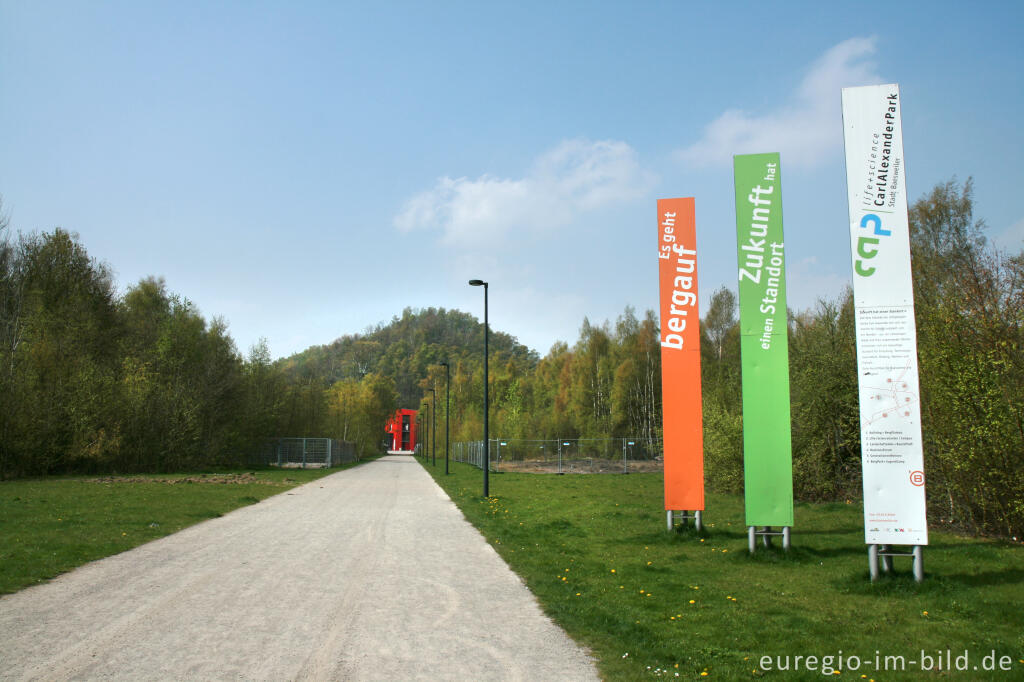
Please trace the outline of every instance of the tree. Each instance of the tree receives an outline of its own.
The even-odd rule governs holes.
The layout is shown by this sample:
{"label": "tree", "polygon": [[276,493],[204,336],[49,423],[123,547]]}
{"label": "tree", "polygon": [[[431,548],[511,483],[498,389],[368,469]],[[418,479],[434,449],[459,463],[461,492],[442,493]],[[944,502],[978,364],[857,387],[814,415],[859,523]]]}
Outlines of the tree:
{"label": "tree", "polygon": [[736,313],[737,305],[737,299],[735,293],[730,289],[723,286],[713,293],[703,322],[703,326],[714,351],[715,356],[718,362],[722,361],[728,336],[735,331],[737,323]]}
{"label": "tree", "polygon": [[74,467],[91,468],[101,466],[118,444],[112,411],[116,344],[119,332],[113,283],[109,268],[91,258],[75,236],[59,228],[55,232],[21,238],[16,256],[20,294],[18,318],[4,325],[18,327],[18,343],[10,358],[21,401],[11,445],[22,442],[20,458],[24,473],[48,474],[62,472]]}
{"label": "tree", "polygon": [[581,329],[580,339],[575,346],[570,370],[571,376],[569,409],[578,431],[584,438],[605,437],[611,432],[611,396],[614,377],[614,359],[611,353],[611,340],[607,326],[593,326],[585,316]]}
{"label": "tree", "polygon": [[1006,254],[988,244],[984,236],[985,223],[973,216],[973,183],[969,178],[962,186],[954,180],[935,187],[931,193],[915,203],[910,212],[911,236],[920,363],[923,433],[929,480],[928,493],[933,515],[974,530],[1020,536],[1024,531],[1024,406],[1024,333],[1024,252]]}
{"label": "tree", "polygon": [[795,494],[802,499],[833,499],[858,495],[860,488],[860,431],[853,302],[852,290],[848,289],[837,301],[819,300],[817,308],[794,316],[789,343],[794,485]]}

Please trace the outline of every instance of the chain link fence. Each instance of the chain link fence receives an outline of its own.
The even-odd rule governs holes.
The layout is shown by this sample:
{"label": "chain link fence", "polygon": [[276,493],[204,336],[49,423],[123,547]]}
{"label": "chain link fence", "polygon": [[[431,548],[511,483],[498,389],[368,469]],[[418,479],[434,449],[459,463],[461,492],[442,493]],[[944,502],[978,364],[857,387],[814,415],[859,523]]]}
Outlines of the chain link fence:
{"label": "chain link fence", "polygon": [[[489,451],[490,470],[496,472],[557,473],[614,473],[663,472],[662,441],[657,439],[625,438],[588,439],[569,439],[491,439]],[[484,458],[483,441],[453,443],[451,452],[453,460],[470,464],[482,469]]]}
{"label": "chain link fence", "polygon": [[356,461],[358,457],[356,453],[354,443],[326,438],[276,438],[268,441],[261,446],[256,458],[259,465],[289,468],[329,468]]}

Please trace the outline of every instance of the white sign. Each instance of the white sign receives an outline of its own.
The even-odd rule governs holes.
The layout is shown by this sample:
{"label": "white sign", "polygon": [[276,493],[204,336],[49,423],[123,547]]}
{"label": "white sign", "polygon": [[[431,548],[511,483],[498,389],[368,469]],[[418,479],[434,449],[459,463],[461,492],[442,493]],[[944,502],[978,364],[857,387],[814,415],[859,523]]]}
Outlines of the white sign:
{"label": "white sign", "polygon": [[898,84],[842,89],[842,101],[848,188],[858,365],[865,527],[866,544],[924,545],[928,544],[920,411],[916,330],[914,314],[906,188]]}

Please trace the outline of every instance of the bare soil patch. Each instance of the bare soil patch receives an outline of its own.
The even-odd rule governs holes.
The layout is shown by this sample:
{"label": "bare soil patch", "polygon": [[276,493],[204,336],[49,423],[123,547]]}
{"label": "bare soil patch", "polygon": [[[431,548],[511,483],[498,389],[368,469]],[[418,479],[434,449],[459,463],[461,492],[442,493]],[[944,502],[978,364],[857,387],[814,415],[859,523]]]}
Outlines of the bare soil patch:
{"label": "bare soil patch", "polygon": [[[504,472],[550,474],[564,473],[569,474],[588,474],[593,473],[620,474],[624,473],[623,463],[621,459],[595,459],[563,460],[560,472],[557,461],[544,460],[530,461],[501,461],[498,466],[498,470]],[[659,472],[663,470],[663,462],[659,460],[628,460],[625,472],[634,473],[644,473]]]}

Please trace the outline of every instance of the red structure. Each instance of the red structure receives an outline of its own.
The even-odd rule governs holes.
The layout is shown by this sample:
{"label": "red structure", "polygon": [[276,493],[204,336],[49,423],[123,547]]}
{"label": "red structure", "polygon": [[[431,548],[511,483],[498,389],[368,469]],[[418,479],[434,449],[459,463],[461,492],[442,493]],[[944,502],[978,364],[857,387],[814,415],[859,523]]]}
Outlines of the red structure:
{"label": "red structure", "polygon": [[416,445],[416,423],[417,411],[410,409],[399,409],[388,421],[385,429],[386,435],[386,442],[389,452],[414,452]]}

